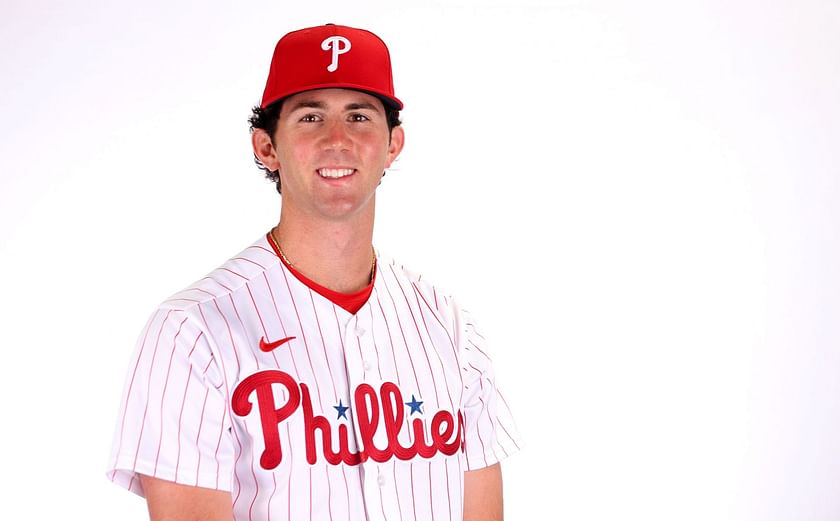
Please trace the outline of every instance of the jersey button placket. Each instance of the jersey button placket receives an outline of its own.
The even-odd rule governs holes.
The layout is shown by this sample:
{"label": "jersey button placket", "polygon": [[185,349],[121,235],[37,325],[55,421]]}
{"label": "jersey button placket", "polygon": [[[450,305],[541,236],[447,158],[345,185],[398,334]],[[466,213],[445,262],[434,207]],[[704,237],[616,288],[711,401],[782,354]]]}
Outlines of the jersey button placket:
{"label": "jersey button placket", "polygon": [[374,366],[371,361],[370,354],[366,348],[365,336],[369,334],[366,325],[357,315],[355,318],[355,324],[350,328],[355,339],[359,346],[361,346],[362,367],[364,371],[364,377],[366,380],[370,378]]}

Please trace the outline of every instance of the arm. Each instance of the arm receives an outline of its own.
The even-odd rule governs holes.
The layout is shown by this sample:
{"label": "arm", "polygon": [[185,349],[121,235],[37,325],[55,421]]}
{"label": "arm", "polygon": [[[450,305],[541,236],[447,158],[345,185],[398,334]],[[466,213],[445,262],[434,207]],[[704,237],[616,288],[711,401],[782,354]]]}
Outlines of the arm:
{"label": "arm", "polygon": [[488,467],[464,472],[464,521],[502,521],[503,517],[502,482],[501,464],[497,463]]}
{"label": "arm", "polygon": [[231,496],[229,492],[198,487],[188,486],[143,475],[139,475],[147,501],[151,521],[229,521],[233,520]]}

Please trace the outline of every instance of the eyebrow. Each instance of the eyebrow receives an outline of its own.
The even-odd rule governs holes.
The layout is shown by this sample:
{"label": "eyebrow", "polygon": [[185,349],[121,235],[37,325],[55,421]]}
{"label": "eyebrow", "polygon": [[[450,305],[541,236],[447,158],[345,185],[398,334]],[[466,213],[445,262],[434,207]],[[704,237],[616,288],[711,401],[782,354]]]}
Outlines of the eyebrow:
{"label": "eyebrow", "polygon": [[345,106],[345,110],[356,110],[365,109],[374,111],[379,112],[379,108],[375,105],[371,103],[367,102],[360,102],[356,103],[351,103]]}
{"label": "eyebrow", "polygon": [[[306,108],[322,109],[322,110],[326,108],[326,104],[321,101],[311,101],[303,100],[296,103],[291,107],[290,112]],[[345,104],[344,111],[360,110],[364,109],[379,112],[379,108],[374,104],[367,102],[354,102],[346,105]]]}

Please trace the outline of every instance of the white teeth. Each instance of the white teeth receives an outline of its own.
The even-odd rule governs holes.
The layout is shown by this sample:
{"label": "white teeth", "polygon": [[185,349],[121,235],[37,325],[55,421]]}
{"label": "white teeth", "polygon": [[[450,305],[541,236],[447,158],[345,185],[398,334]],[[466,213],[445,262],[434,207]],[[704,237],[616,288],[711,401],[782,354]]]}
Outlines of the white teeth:
{"label": "white teeth", "polygon": [[323,177],[332,178],[339,178],[344,177],[350,175],[354,172],[354,169],[337,169],[321,168],[323,169],[318,169],[318,173]]}

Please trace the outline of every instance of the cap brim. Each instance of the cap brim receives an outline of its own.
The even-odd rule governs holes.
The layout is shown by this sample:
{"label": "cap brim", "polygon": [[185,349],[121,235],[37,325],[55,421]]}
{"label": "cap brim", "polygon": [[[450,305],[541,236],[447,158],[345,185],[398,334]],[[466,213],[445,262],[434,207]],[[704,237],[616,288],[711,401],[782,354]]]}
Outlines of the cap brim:
{"label": "cap brim", "polygon": [[261,108],[265,109],[270,105],[286,99],[291,96],[305,92],[316,90],[334,88],[340,88],[359,91],[376,97],[381,100],[386,107],[398,111],[403,109],[404,105],[398,98],[390,96],[386,93],[380,92],[354,84],[344,83],[334,83],[332,84],[312,85],[302,89],[289,91],[276,96],[272,99],[263,101]]}

